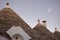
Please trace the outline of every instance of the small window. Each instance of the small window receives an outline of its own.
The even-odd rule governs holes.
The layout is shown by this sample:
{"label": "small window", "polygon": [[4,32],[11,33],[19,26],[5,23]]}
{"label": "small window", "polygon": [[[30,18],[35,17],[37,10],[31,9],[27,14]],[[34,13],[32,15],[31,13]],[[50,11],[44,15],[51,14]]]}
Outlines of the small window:
{"label": "small window", "polygon": [[18,37],[14,37],[17,39],[18,39]]}
{"label": "small window", "polygon": [[14,36],[13,34],[12,40],[23,40],[23,37],[21,35],[17,34],[15,34]]}

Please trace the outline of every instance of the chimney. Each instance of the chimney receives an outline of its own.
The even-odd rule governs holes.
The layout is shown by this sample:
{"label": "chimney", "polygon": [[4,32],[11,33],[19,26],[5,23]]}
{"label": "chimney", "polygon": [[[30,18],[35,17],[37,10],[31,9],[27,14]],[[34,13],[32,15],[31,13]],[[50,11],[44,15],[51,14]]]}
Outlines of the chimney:
{"label": "chimney", "polygon": [[46,23],[46,21],[42,21],[42,24],[45,28],[47,26]]}

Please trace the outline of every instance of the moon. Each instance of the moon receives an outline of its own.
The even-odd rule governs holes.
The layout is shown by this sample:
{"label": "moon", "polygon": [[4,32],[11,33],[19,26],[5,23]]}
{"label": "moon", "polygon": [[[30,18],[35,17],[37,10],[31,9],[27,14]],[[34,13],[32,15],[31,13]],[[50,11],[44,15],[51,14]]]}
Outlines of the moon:
{"label": "moon", "polygon": [[51,12],[51,8],[50,9],[49,7],[48,12]]}

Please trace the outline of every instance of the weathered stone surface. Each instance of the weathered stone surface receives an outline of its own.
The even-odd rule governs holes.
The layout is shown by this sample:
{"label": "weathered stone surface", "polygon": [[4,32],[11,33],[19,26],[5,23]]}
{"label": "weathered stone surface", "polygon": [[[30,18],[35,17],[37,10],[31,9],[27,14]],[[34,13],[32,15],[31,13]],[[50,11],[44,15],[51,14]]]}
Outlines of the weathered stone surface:
{"label": "weathered stone surface", "polygon": [[32,39],[29,40],[60,40],[59,38],[60,38],[59,34],[60,34],[60,33],[55,33],[54,34],[51,32],[45,27],[38,23],[35,28],[31,29],[29,25],[19,16],[15,13],[17,12],[15,12],[10,8],[3,8],[0,12],[0,35],[2,35],[6,37],[11,38],[7,35],[9,34],[5,34],[7,33],[5,32],[13,26],[19,26],[23,29],[24,29],[25,32],[29,34],[30,37],[31,35]]}
{"label": "weathered stone surface", "polygon": [[3,32],[4,33],[0,32],[0,36],[7,38],[7,39],[11,40],[10,34],[9,36],[7,33]]}
{"label": "weathered stone surface", "polygon": [[54,35],[59,38],[59,40],[60,40],[60,36],[60,32],[56,31],[55,33],[54,31]]}
{"label": "weathered stone surface", "polygon": [[36,27],[32,29],[34,30],[42,37],[38,39],[43,40],[59,40],[56,36],[45,27],[39,23],[35,26]]}
{"label": "weathered stone surface", "polygon": [[5,32],[13,26],[21,26],[21,28],[23,28],[25,32],[27,32],[31,37],[35,37],[36,38],[40,37],[36,32],[32,30],[28,24],[19,16],[10,8],[3,8],[0,12],[0,32]]}

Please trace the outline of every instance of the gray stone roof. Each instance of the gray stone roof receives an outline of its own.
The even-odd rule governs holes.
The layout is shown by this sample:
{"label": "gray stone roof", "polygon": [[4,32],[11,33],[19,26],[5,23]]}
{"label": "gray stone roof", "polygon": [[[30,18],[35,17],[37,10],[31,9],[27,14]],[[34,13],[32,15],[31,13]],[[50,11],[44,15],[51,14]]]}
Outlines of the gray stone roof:
{"label": "gray stone roof", "polygon": [[34,30],[41,36],[40,40],[59,40],[56,36],[45,27],[39,23],[36,24],[38,25],[34,26],[36,27],[32,29]]}
{"label": "gray stone roof", "polygon": [[34,31],[32,31],[32,30],[28,24],[19,16],[15,13],[17,12],[15,12],[10,8],[3,8],[0,12],[0,32],[6,32],[7,30],[13,26],[19,26],[23,28],[25,32],[27,32],[31,37],[35,37],[36,38],[41,37]]}
{"label": "gray stone roof", "polygon": [[54,35],[60,39],[60,32],[59,31],[55,31],[54,34]]}
{"label": "gray stone roof", "polygon": [[24,31],[28,33],[32,38],[31,40],[59,40],[58,37],[51,32],[45,27],[39,23],[40,21],[38,19],[38,22],[36,26],[34,27],[36,28],[31,29],[29,25],[19,16],[15,13],[17,12],[15,12],[10,8],[2,8],[4,9],[0,10],[0,33],[3,33],[1,34],[7,33],[5,32],[13,26],[19,26],[24,29]]}

